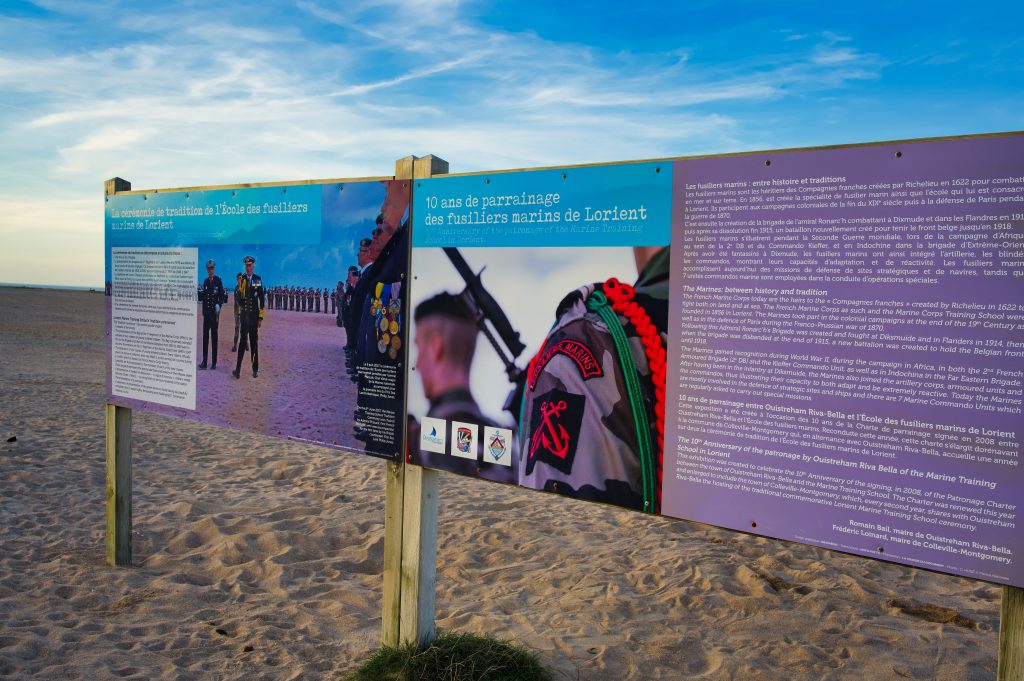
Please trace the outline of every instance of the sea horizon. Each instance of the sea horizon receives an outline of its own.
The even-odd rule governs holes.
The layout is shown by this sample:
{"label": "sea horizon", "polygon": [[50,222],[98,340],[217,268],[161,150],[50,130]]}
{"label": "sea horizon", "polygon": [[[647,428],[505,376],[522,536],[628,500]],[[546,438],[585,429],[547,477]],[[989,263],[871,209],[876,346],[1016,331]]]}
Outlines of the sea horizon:
{"label": "sea horizon", "polygon": [[61,285],[39,284],[27,283],[5,282],[0,282],[0,287],[5,288],[26,288],[56,290],[89,291],[99,291],[103,290],[103,285],[89,286]]}

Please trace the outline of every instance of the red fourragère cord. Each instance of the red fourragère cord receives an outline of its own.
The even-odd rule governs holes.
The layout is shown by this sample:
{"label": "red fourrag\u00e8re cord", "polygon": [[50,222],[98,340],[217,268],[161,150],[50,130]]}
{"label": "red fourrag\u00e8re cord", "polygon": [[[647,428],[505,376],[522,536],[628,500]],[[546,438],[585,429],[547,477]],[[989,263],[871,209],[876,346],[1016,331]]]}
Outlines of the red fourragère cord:
{"label": "red fourrag\u00e8re cord", "polygon": [[[661,337],[646,311],[635,300],[635,290],[633,286],[621,283],[615,277],[604,282],[603,291],[613,311],[622,316],[635,328],[643,346],[653,381],[655,397],[656,433],[655,453],[657,486],[657,506],[660,513],[662,495],[661,486],[663,463],[663,456],[666,366],[667,356]],[[545,350],[543,345],[529,363],[527,371],[531,384],[535,379],[536,363]]]}
{"label": "red fourrag\u00e8re cord", "polygon": [[610,278],[604,283],[603,291],[613,310],[618,314],[624,317],[634,326],[644,348],[654,386],[656,426],[657,437],[655,445],[656,457],[657,498],[658,512],[660,512],[662,497],[661,482],[662,478],[667,354],[661,337],[646,310],[635,301],[635,290],[633,286],[621,283],[616,278]]}

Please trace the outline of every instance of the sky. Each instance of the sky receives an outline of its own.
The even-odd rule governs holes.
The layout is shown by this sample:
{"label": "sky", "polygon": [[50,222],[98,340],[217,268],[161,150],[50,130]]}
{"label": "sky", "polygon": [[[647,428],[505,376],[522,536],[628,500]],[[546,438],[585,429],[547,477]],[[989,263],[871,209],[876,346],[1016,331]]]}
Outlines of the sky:
{"label": "sky", "polygon": [[205,2],[144,3],[0,0],[0,282],[102,287],[103,277],[103,181],[118,175],[138,189],[247,182],[392,175],[397,158],[432,153],[450,161],[452,172],[623,160],[1017,130],[1024,129],[1024,11],[1020,2],[902,2],[868,3],[679,1],[462,3],[454,0],[301,0],[279,3]]}

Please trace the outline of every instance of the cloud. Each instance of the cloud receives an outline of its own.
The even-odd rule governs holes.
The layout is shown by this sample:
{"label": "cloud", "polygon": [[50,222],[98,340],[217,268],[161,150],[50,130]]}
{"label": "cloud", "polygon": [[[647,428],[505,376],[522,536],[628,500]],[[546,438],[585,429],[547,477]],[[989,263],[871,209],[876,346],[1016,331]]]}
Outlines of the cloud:
{"label": "cloud", "polygon": [[856,49],[842,47],[844,48],[833,48],[821,49],[812,56],[813,63],[820,65],[828,65],[843,64],[856,61],[861,57]]}
{"label": "cloud", "polygon": [[[878,77],[886,62],[837,33],[789,41],[796,33],[776,33],[776,52],[707,61],[698,45],[678,44],[655,50],[606,48],[598,43],[551,38],[531,30],[511,30],[489,25],[456,0],[358,0],[342,3],[301,0],[294,6],[184,3],[169,9],[47,0],[43,17],[0,18],[0,149],[10,162],[0,169],[0,202],[9,203],[31,193],[40,203],[93,202],[103,179],[117,175],[132,180],[135,188],[392,174],[394,160],[410,154],[441,154],[459,171],[732,151],[773,140],[758,106],[776,106]],[[35,229],[40,252],[63,248],[53,222],[20,212],[0,218],[0,236],[14,226]],[[101,212],[67,214],[61,228],[101,233]],[[95,272],[92,284],[102,279],[100,253],[72,253]]]}
{"label": "cloud", "polygon": [[138,128],[124,128],[109,126],[101,129],[91,134],[66,151],[70,153],[87,153],[123,149],[142,139],[145,134]]}
{"label": "cloud", "polygon": [[371,83],[352,85],[328,95],[333,97],[362,95],[376,90],[393,87],[411,81],[446,72],[473,61],[475,55],[464,55],[464,56],[424,68],[417,69],[401,75]]}

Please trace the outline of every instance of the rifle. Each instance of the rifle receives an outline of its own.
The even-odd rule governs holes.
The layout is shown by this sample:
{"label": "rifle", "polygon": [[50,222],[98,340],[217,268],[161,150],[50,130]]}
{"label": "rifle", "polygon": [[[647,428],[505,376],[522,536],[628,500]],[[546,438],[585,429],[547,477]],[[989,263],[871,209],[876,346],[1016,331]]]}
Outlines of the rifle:
{"label": "rifle", "polygon": [[482,284],[481,277],[483,269],[478,273],[474,273],[458,249],[453,247],[444,247],[444,251],[458,273],[467,284],[460,296],[472,315],[478,328],[488,340],[504,365],[505,371],[513,387],[503,407],[507,411],[517,420],[525,382],[525,371],[517,366],[515,361],[526,348],[504,311]]}

